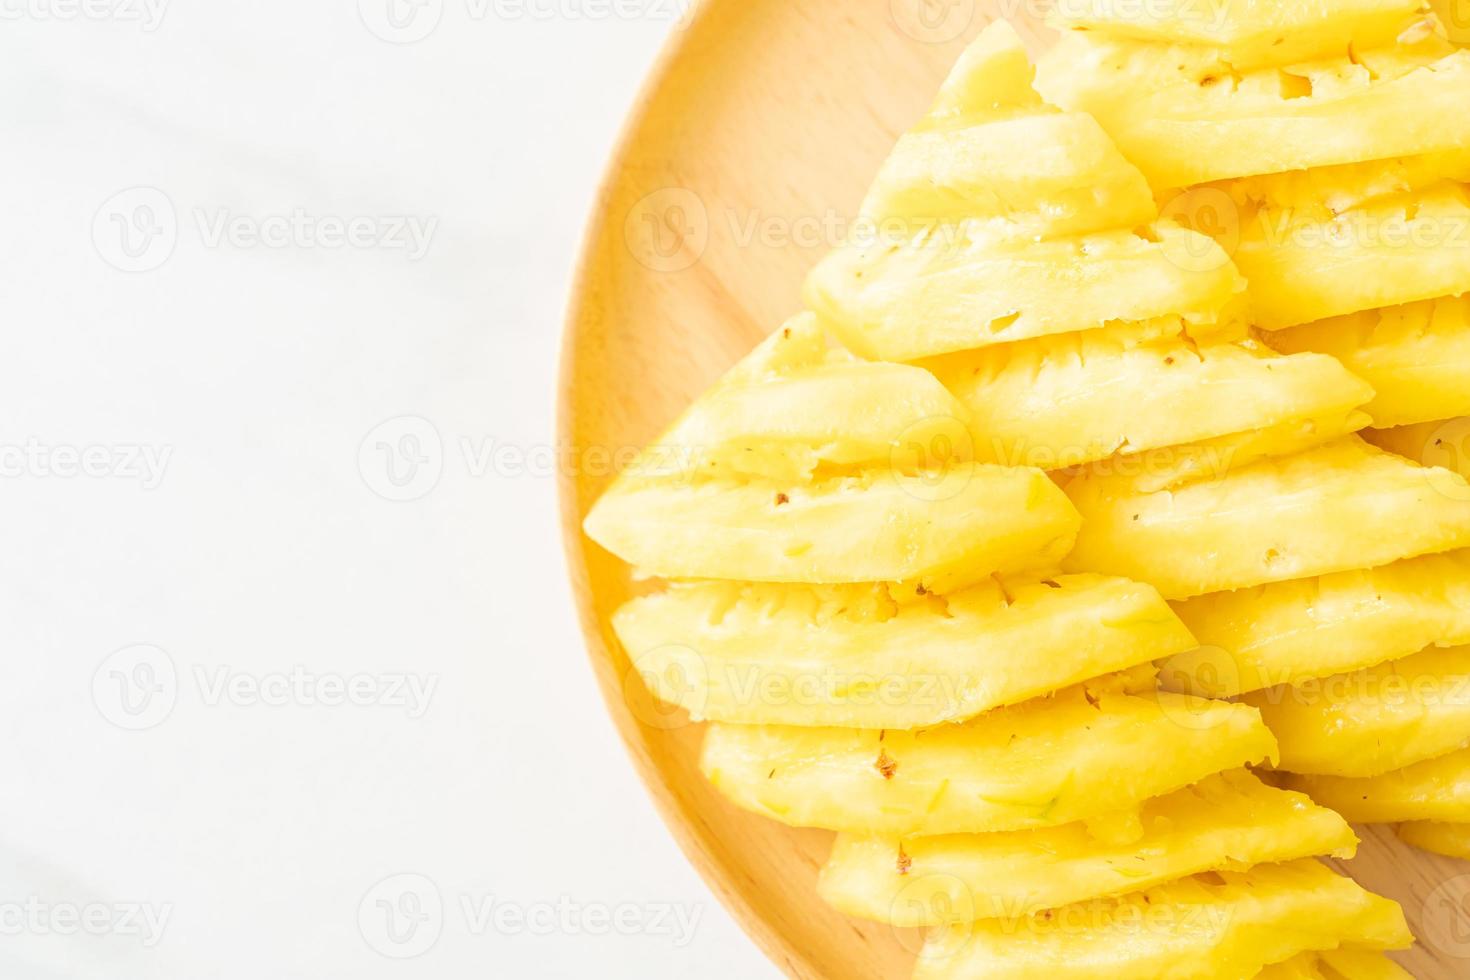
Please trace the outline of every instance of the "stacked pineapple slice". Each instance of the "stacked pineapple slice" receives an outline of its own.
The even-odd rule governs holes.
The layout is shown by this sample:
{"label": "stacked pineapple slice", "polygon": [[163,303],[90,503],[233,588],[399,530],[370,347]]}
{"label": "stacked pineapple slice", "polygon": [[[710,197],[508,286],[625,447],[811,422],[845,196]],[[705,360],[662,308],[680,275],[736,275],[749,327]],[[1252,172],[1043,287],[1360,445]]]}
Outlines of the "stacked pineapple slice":
{"label": "stacked pineapple slice", "polygon": [[1386,527],[1422,501],[1404,475],[1418,470],[1352,440],[1374,391],[1329,355],[1277,352],[1247,336],[1244,281],[1210,237],[1159,218],[1147,184],[1088,115],[1051,109],[1032,91],[1032,69],[1013,30],[996,24],[966,52],[924,122],[899,142],[863,206],[880,236],[857,235],[812,272],[805,295],[814,313],[792,319],[697,402],[596,504],[585,523],[590,536],[664,586],[619,609],[613,625],[637,672],[657,696],[708,723],[701,767],[733,803],[786,824],[838,832],[819,889],[835,907],[899,927],[929,927],[917,977],[1251,977],[1263,970],[1394,976],[1378,953],[1410,942],[1400,908],[1321,866],[1313,855],[1350,855],[1357,841],[1343,819],[1299,793],[1267,785],[1243,767],[1273,761],[1278,745],[1255,707],[1160,689],[1157,664],[1190,656],[1200,644],[1164,596],[1193,593],[1086,566],[1071,549],[1091,531],[1047,471],[1080,466],[1072,482],[1114,477],[1144,495],[1255,472],[1244,496],[1279,490],[1280,457],[1307,450],[1340,461],[1332,480],[1287,480],[1303,506],[1342,500],[1351,480],[1383,482],[1382,506],[1351,509],[1352,519]]}
{"label": "stacked pineapple slice", "polygon": [[[1226,696],[1257,706],[1281,742],[1280,766],[1297,775],[1287,782],[1358,822],[1412,822],[1401,831],[1411,843],[1470,858],[1470,557],[1466,529],[1470,384],[1470,60],[1422,0],[1344,0],[1307,4],[1230,2],[1209,11],[1185,3],[1153,5],[1146,19],[1104,3],[1063,4],[1057,18],[1065,38],[1041,65],[1039,87],[1055,103],[1094,114],[1185,224],[1217,238],[1249,281],[1249,318],[1255,334],[1275,352],[1328,354],[1373,387],[1363,439],[1344,440],[1160,497],[1089,476],[1067,488],[1086,525],[1066,567],[1126,574],[1159,586],[1204,645],[1169,665],[1184,690]],[[1162,557],[1169,545],[1190,553]]]}

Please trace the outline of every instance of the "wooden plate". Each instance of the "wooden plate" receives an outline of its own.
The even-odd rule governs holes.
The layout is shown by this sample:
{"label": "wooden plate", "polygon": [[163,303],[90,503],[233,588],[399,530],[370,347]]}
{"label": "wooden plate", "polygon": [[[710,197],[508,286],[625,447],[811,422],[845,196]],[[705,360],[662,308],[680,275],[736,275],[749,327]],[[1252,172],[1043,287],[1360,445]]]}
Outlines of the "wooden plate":
{"label": "wooden plate", "polygon": [[[895,138],[919,117],[963,45],[1003,8],[1037,52],[1048,34],[1012,0],[707,0],[676,30],[633,114],[609,170],[590,226],[564,338],[559,439],[575,451],[559,480],[570,572],[591,657],[610,710],[645,782],[686,855],[762,949],[792,977],[837,980],[908,977],[918,935],[838,915],[816,898],[813,881],[829,847],[829,833],[793,830],[737,810],[717,795],[696,770],[700,727],[653,704],[609,630],[609,614],[631,593],[627,569],[580,534],[581,519],[620,461],[651,439],[720,373],[799,306],[799,283],[812,264],[841,239],[846,221]],[[1366,830],[1364,850],[1348,869],[1368,886],[1402,901],[1423,943],[1403,960],[1419,977],[1441,980],[1470,976],[1470,867],[1408,850],[1382,830]]]}

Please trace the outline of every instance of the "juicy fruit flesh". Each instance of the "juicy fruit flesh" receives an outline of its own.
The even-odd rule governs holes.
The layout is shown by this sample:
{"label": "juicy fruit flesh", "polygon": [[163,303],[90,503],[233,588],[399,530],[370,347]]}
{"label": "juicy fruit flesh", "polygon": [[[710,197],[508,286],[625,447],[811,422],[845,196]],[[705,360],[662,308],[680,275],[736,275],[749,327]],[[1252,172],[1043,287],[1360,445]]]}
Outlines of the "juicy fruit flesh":
{"label": "juicy fruit flesh", "polygon": [[1302,954],[1290,960],[1267,967],[1256,975],[1258,980],[1414,980],[1410,974],[1381,952],[1343,948]]}
{"label": "juicy fruit flesh", "polygon": [[885,585],[843,587],[700,583],[632,600],[614,615],[613,626],[638,671],[662,700],[686,707],[694,720],[879,729],[910,729],[959,720],[1192,648],[1193,638],[1153,587],[1099,576],[1062,576],[1048,581],[992,580],[943,596]]}
{"label": "juicy fruit flesh", "polygon": [[956,927],[926,943],[915,976],[921,980],[965,977],[992,980],[1116,980],[1120,977],[1249,978],[1265,966],[1310,950],[1334,949],[1344,944],[1370,949],[1406,948],[1413,940],[1397,904],[1373,895],[1313,860],[1259,866],[1245,873],[1217,872],[1172,883],[1118,899],[1097,900],[1022,919],[994,920]]}
{"label": "juicy fruit flesh", "polygon": [[1203,696],[1232,697],[1251,691],[1348,672],[1412,654],[1432,644],[1470,644],[1470,551],[1408,559],[1385,566],[1202,596],[1173,605],[1202,646],[1173,658],[1163,667],[1162,678],[1171,688]]}
{"label": "juicy fruit flesh", "polygon": [[[1123,454],[1200,442],[1221,436],[1327,417],[1343,420],[1331,435],[1345,435],[1346,420],[1374,396],[1371,388],[1330,357],[1313,353],[1282,358],[1251,343],[1200,345],[1182,337],[1140,341],[1121,330],[1098,330],[949,355],[921,363],[969,410],[977,433],[975,452],[978,460],[1060,469]],[[1221,459],[1220,468],[1238,461]]]}
{"label": "juicy fruit flesh", "polygon": [[1404,842],[1416,847],[1449,857],[1470,860],[1470,822],[1454,823],[1430,821],[1407,821],[1397,828],[1397,834]]}
{"label": "juicy fruit flesh", "polygon": [[1470,748],[1458,751],[1377,776],[1362,778],[1304,775],[1295,775],[1288,778],[1286,785],[1309,795],[1318,802],[1337,811],[1352,822],[1371,823],[1418,821],[1470,822]]}
{"label": "juicy fruit flesh", "polygon": [[725,482],[691,483],[632,480],[617,484],[599,500],[584,525],[592,539],[647,573],[663,577],[823,583],[915,580],[938,592],[958,587],[994,574],[1053,567],[1070,546],[1078,524],[1076,513],[1059,489],[1039,471],[962,463],[933,479],[887,472],[840,478],[803,486]]}
{"label": "juicy fruit flesh", "polygon": [[1062,564],[1067,571],[1096,571],[1150,582],[1172,599],[1388,563],[1406,557],[1470,546],[1470,485],[1461,500],[1439,491],[1434,481],[1454,487],[1461,478],[1443,471],[1429,471],[1351,438],[1284,459],[1269,459],[1235,471],[1218,480],[1194,483],[1168,491],[1139,492],[1135,475],[1096,475],[1084,470],[1065,487],[1084,520],[1075,548]]}
{"label": "juicy fruit flesh", "polygon": [[[1144,800],[1182,788],[1210,774],[1260,760],[1273,754],[1276,745],[1253,708],[1177,695],[1131,695],[1091,684],[985,714],[967,723],[911,732],[813,728],[711,725],[707,732],[701,769],[736,804],[788,824],[859,833],[902,836],[988,832],[1053,826],[1135,807]],[[1137,759],[1150,759],[1150,766],[1140,769]]]}
{"label": "juicy fruit flesh", "polygon": [[1274,330],[1345,314],[1470,292],[1470,191],[1460,183],[1442,182],[1424,190],[1376,200],[1336,216],[1324,217],[1314,212],[1269,211],[1243,215],[1233,258],[1249,282],[1253,322],[1264,330]]}
{"label": "juicy fruit flesh", "polygon": [[1425,10],[1422,0],[1334,0],[1330,2],[1261,3],[1250,0],[1216,0],[1207,8],[1190,0],[1128,5],[1101,0],[1064,0],[1053,15],[1052,22],[1059,27],[1095,31],[1115,37],[1172,44],[1206,45],[1222,60],[1242,69],[1268,64],[1288,64],[1337,54],[1351,46],[1361,49],[1390,44]]}
{"label": "juicy fruit flesh", "polygon": [[1470,76],[1470,52],[1455,50],[1427,24],[1405,33],[1403,42],[1372,48],[1337,49],[1336,56],[1306,63],[1245,68],[1215,49],[1144,43],[1092,33],[1067,33],[1038,66],[1038,85],[1047,99],[1069,110],[1092,113],[1158,190],[1228,178],[1454,150],[1470,144],[1470,121],[1459,111]]}
{"label": "juicy fruit flesh", "polygon": [[1431,648],[1413,656],[1354,673],[1334,676],[1295,687],[1268,689],[1245,696],[1245,702],[1256,707],[1280,742],[1279,768],[1295,772],[1354,777],[1374,776],[1451,752],[1470,743],[1470,647],[1454,647],[1445,649]]}
{"label": "juicy fruit flesh", "polygon": [[824,899],[846,913],[902,926],[933,926],[955,921],[1021,916],[1086,900],[1142,890],[1196,873],[1213,870],[1244,870],[1256,864],[1281,862],[1330,852],[1350,857],[1357,840],[1343,819],[1301,796],[1272,788],[1242,770],[1214,776],[1184,790],[1146,802],[1138,813],[1138,833],[1118,842],[1097,837],[1083,824],[1020,832],[917,838],[908,841],[840,835],[818,885]]}
{"label": "juicy fruit flesh", "polygon": [[1438,467],[1470,479],[1470,417],[1462,416],[1455,418],[1384,429],[1365,430],[1362,437],[1383,449],[1427,466]]}
{"label": "juicy fruit flesh", "polygon": [[1271,348],[1284,353],[1315,351],[1330,355],[1373,387],[1374,398],[1366,407],[1375,427],[1394,427],[1470,415],[1470,296],[1460,296],[1355,314],[1291,328],[1269,335]]}
{"label": "juicy fruit flesh", "polygon": [[1156,217],[1154,199],[1142,175],[1125,160],[1092,117],[1078,114],[1046,113],[917,130],[902,137],[877,176],[860,213],[887,232],[945,221],[1001,219],[1016,226],[1017,232],[1048,238],[1147,224]]}
{"label": "juicy fruit flesh", "polygon": [[[903,243],[861,242],[844,245],[818,264],[806,282],[805,301],[837,332],[847,346],[862,355],[892,361],[910,361],[939,354],[1122,323],[1143,323],[1163,317],[1182,318],[1189,324],[1214,324],[1244,286],[1221,247],[1199,233],[1165,222],[1142,238],[1131,231],[1102,232],[1075,239],[1049,240],[987,238],[981,230],[951,226],[928,230]],[[1203,257],[1181,263],[1180,256]]]}

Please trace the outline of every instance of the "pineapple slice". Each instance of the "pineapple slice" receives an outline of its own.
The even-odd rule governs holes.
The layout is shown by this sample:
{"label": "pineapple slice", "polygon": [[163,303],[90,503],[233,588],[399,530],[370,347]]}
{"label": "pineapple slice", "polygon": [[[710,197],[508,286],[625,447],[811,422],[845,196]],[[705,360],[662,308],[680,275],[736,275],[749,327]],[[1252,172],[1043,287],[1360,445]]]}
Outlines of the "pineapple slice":
{"label": "pineapple slice", "polygon": [[1262,3],[1257,0],[1215,0],[1207,6],[1194,0],[1152,0],[1148,3],[1120,4],[1112,0],[1068,0],[1057,5],[1050,22],[1059,28],[1095,32],[1111,37],[1175,45],[1210,47],[1215,55],[1241,70],[1266,65],[1284,65],[1337,55],[1350,45],[1362,49],[1392,44],[1411,23],[1422,18],[1425,8],[1424,0],[1335,0],[1329,3]]}
{"label": "pineapple slice", "polygon": [[921,466],[945,465],[972,458],[968,412],[927,372],[910,366],[864,361],[832,345],[814,316],[804,313],[788,321],[697,400],[672,427],[635,461],[631,472],[646,479],[738,479],[763,477],[793,483],[808,481],[819,467],[825,472],[891,466],[910,472]]}
{"label": "pineapple slice", "polygon": [[1057,469],[1103,459],[1117,453],[1131,455],[1157,448],[1197,443],[1220,436],[1323,420],[1306,428],[1324,440],[1350,432],[1368,420],[1355,410],[1373,397],[1373,390],[1331,357],[1307,354],[1280,358],[1250,342],[1201,347],[1183,338],[1139,342],[1125,330],[1114,328],[1045,338],[947,355],[921,363],[965,405],[974,421],[976,457],[983,461]]}
{"label": "pineapple slice", "polygon": [[1144,491],[1137,476],[1082,470],[1065,488],[1084,520],[1075,548],[1063,563],[1066,571],[1098,571],[1150,582],[1171,599],[1387,563],[1406,557],[1470,546],[1470,485],[1463,500],[1437,493],[1427,475],[1447,484],[1464,480],[1448,472],[1426,470],[1351,437],[1284,459],[1268,459],[1234,471],[1222,479],[1192,483],[1170,491]]}
{"label": "pineapple slice", "polygon": [[[1420,192],[1445,180],[1470,184],[1470,147],[1433,153],[1253,176],[1211,183],[1186,192],[1180,196],[1198,195],[1198,204],[1209,202],[1223,206],[1222,195],[1229,200],[1228,208],[1247,213],[1267,210],[1279,213],[1312,214],[1325,219],[1379,199]],[[1183,207],[1185,216],[1192,211]]]}
{"label": "pineapple slice", "polygon": [[1353,777],[1375,776],[1454,751],[1470,743],[1470,646],[1430,648],[1412,656],[1349,674],[1341,674],[1291,687],[1273,688],[1245,695],[1244,702],[1257,707],[1280,743],[1280,767],[1291,772]]}
{"label": "pineapple slice", "polygon": [[1325,215],[1316,209],[1282,210],[1268,209],[1242,215],[1234,260],[1250,283],[1252,322],[1264,330],[1275,330],[1350,313],[1470,292],[1470,188],[1457,182],[1443,181],[1425,189],[1378,199],[1336,215]]}
{"label": "pineapple slice", "polygon": [[1201,643],[1201,648],[1176,656],[1166,663],[1161,676],[1171,688],[1201,696],[1232,697],[1251,691],[1348,672],[1409,655],[1432,644],[1470,644],[1470,551],[1413,558],[1370,570],[1357,570],[1202,596],[1174,604],[1175,610]]}
{"label": "pineapple slice", "polygon": [[1016,32],[1005,21],[997,21],[969,48],[946,82],[931,113],[912,131],[902,136],[878,174],[860,212],[882,235],[909,234],[926,224],[973,219],[1001,219],[1016,224],[1018,233],[1047,237],[1147,224],[1157,216],[1152,194],[1140,171],[1126,161],[1092,116],[1060,113],[1042,103],[1031,86],[1034,71]]}
{"label": "pineapple slice", "polygon": [[1289,328],[1267,336],[1272,349],[1290,354],[1313,350],[1331,355],[1372,386],[1375,396],[1365,409],[1377,427],[1394,427],[1470,415],[1470,294],[1359,313]]}
{"label": "pineapple slice", "polygon": [[1120,977],[1243,978],[1304,951],[1334,949],[1343,944],[1374,950],[1405,948],[1414,941],[1398,904],[1371,893],[1312,859],[1275,865],[1261,865],[1247,872],[1212,872],[1115,899],[1099,899],[1024,918],[1015,917],[954,926],[929,939],[920,955],[914,980],[1116,980]]}
{"label": "pineapple slice", "polygon": [[[1470,479],[1470,415],[1456,418],[1384,429],[1369,429],[1362,432],[1364,439],[1386,450],[1431,467],[1437,467]],[[1446,485],[1440,491],[1452,494],[1458,491],[1456,486]]]}
{"label": "pineapple slice", "polygon": [[827,320],[849,348],[864,356],[891,361],[909,361],[940,354],[1126,322],[1155,335],[1176,335],[1183,329],[1202,337],[1216,329],[1245,286],[1223,249],[1207,237],[1171,223],[1162,223],[1142,237],[1131,231],[1104,232],[1071,239],[1038,241],[998,236],[974,225],[950,225],[926,230],[904,244],[850,242],[819,263],[808,278],[804,295],[809,306]]}
{"label": "pineapple slice", "polygon": [[954,921],[1021,916],[1082,901],[1140,890],[1206,870],[1245,870],[1257,864],[1281,862],[1330,852],[1349,858],[1357,841],[1346,821],[1302,796],[1269,787],[1243,769],[1214,776],[1181,791],[1145,802],[1139,814],[1140,837],[1126,841],[1098,840],[1084,824],[1016,832],[916,838],[908,841],[840,835],[820,878],[819,891],[825,900],[847,914],[904,926],[932,926]]}
{"label": "pineapple slice", "polygon": [[1414,980],[1410,974],[1382,952],[1341,948],[1301,954],[1290,960],[1267,967],[1256,975],[1256,980]]}
{"label": "pineapple slice", "polygon": [[1461,750],[1384,774],[1365,778],[1313,775],[1290,775],[1285,778],[1286,787],[1306,793],[1320,803],[1337,811],[1350,821],[1358,823],[1389,823],[1413,821],[1440,821],[1454,823],[1470,823],[1470,748]]}
{"label": "pineapple slice", "polygon": [[[1301,62],[1251,65],[1216,47],[1143,42],[1094,32],[1068,32],[1039,64],[1036,84],[1044,99],[1067,110],[1092,114],[1156,189],[1175,188],[1228,178],[1454,150],[1470,145],[1470,119],[1461,109],[1470,74],[1470,52],[1458,50],[1438,34],[1438,22],[1426,17],[1401,34],[1395,44],[1335,49],[1330,55]],[[1258,10],[1291,8],[1291,4],[1256,4]]]}
{"label": "pineapple slice", "polygon": [[1084,574],[1040,582],[990,580],[944,597],[883,584],[843,587],[705,583],[684,585],[627,602],[613,617],[614,628],[641,675],[660,699],[683,706],[696,721],[892,729],[909,729],[958,720],[1193,648],[1196,642],[1152,586]]}
{"label": "pineapple slice", "polygon": [[1039,470],[960,463],[937,476],[871,472],[803,485],[622,479],[599,500],[585,521],[585,532],[600,545],[647,573],[668,578],[710,578],[772,582],[841,583],[881,581],[916,581],[935,591],[949,591],[998,573],[1052,568],[1071,547],[1079,517],[1062,492]]}
{"label": "pineapple slice", "polygon": [[1202,480],[1218,479],[1232,471],[1269,458],[1290,456],[1359,432],[1371,421],[1365,413],[1351,408],[1345,412],[1283,421],[1269,426],[1221,436],[1197,442],[1126,454],[1118,454],[1093,464],[1092,471],[1101,474],[1128,475],[1137,491],[1151,493]]}
{"label": "pineapple slice", "polygon": [[1252,707],[1170,694],[1133,694],[1102,680],[985,714],[966,723],[913,732],[818,728],[710,725],[701,764],[709,780],[737,805],[793,826],[818,827],[861,834],[903,836],[989,832],[1047,827],[1131,809],[1145,800],[1174,791],[1214,773],[1264,759],[1273,754],[1276,743]]}
{"label": "pineapple slice", "polygon": [[1455,823],[1424,820],[1401,823],[1396,829],[1397,835],[1407,844],[1427,851],[1462,860],[1470,860],[1470,822]]}

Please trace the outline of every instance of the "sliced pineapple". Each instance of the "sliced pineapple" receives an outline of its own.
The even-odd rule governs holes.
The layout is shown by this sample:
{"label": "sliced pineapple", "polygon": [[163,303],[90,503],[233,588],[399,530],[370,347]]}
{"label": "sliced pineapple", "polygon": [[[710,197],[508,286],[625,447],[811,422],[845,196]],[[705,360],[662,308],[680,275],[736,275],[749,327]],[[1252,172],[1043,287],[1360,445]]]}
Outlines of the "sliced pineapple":
{"label": "sliced pineapple", "polygon": [[[1363,437],[1374,445],[1428,466],[1439,467],[1470,479],[1470,415],[1456,418],[1384,429],[1369,429],[1362,432]],[[1452,487],[1445,487],[1446,492],[1454,492]]]}
{"label": "sliced pineapple", "polygon": [[835,583],[911,580],[938,592],[958,588],[996,573],[1053,568],[1070,547],[1077,528],[1078,516],[1061,491],[1039,470],[961,463],[937,476],[874,472],[799,485],[723,481],[693,482],[622,479],[597,502],[584,525],[594,541],[646,573],[668,578],[713,578],[749,581]]}
{"label": "sliced pineapple", "polygon": [[1195,482],[1165,492],[1142,489],[1135,474],[1105,474],[1086,468],[1066,484],[1067,493],[1084,518],[1076,547],[1063,563],[1066,570],[1117,574],[1154,584],[1166,597],[1180,599],[1200,594],[1389,563],[1400,558],[1470,546],[1470,486],[1462,500],[1437,492],[1429,476],[1446,485],[1465,481],[1451,473],[1430,471],[1350,437],[1291,457],[1265,460],[1233,471],[1221,479]]}
{"label": "sliced pineapple", "polygon": [[1397,834],[1405,843],[1418,848],[1450,857],[1470,861],[1470,822],[1445,822],[1424,820],[1401,823],[1396,829]]}
{"label": "sliced pineapple", "polygon": [[1059,28],[1095,32],[1106,36],[1172,45],[1209,47],[1214,55],[1239,69],[1268,65],[1284,65],[1337,55],[1350,45],[1362,49],[1393,44],[1406,27],[1422,17],[1426,8],[1423,0],[1335,0],[1329,3],[1262,3],[1257,0],[1214,0],[1208,5],[1192,0],[1152,0],[1148,3],[1120,4],[1113,0],[1063,0],[1053,10],[1052,23]]}
{"label": "sliced pineapple", "polygon": [[1325,215],[1316,210],[1267,210],[1243,214],[1233,258],[1250,283],[1252,321],[1268,331],[1361,311],[1470,292],[1470,188],[1455,181],[1443,181],[1422,190],[1380,198],[1337,215]]}
{"label": "sliced pineapple", "polygon": [[1360,671],[1309,681],[1296,686],[1271,688],[1246,695],[1244,701],[1258,708],[1280,743],[1279,767],[1292,772],[1354,777],[1375,776],[1448,753],[1470,744],[1470,647],[1430,648],[1417,654]]}
{"label": "sliced pineapple", "polygon": [[1139,837],[1126,840],[1098,839],[1084,823],[1018,832],[896,839],[840,835],[820,878],[819,891],[826,901],[848,914],[904,926],[930,926],[975,919],[1016,917],[1085,900],[1127,893],[1209,870],[1245,870],[1256,864],[1282,862],[1331,852],[1346,858],[1355,850],[1356,838],[1344,820],[1301,795],[1271,788],[1244,770],[1234,770],[1144,804],[1138,816]]}
{"label": "sliced pineapple", "polygon": [[[1202,442],[1224,435],[1301,425],[1324,440],[1352,431],[1368,420],[1355,410],[1373,397],[1372,389],[1331,357],[1319,355],[1276,356],[1250,342],[1201,346],[1181,337],[1141,342],[1127,330],[1115,328],[1045,338],[943,356],[922,363],[965,405],[974,421],[976,457],[983,461],[1059,469],[1122,454]],[[1240,462],[1216,457],[1216,466]],[[1198,459],[1186,453],[1160,455]]]}
{"label": "sliced pineapple", "polygon": [[1121,977],[1244,978],[1305,951],[1333,949],[1345,945],[1374,950],[1405,948],[1413,942],[1400,907],[1309,859],[1282,864],[1262,865],[1247,872],[1211,872],[1118,898],[1081,903],[1023,918],[1015,917],[954,926],[931,938],[919,957],[915,980],[1117,980]]}
{"label": "sliced pineapple", "polygon": [[1001,236],[972,225],[949,225],[928,229],[905,243],[850,243],[832,253],[811,272],[804,291],[808,304],[831,325],[848,347],[865,356],[894,361],[910,361],[934,355],[1056,334],[1095,329],[1123,321],[1158,335],[1177,335],[1182,329],[1203,337],[1221,328],[1244,283],[1221,247],[1205,235],[1165,222],[1143,237],[1131,231],[1102,232],[1077,238],[1039,241]]}
{"label": "sliced pineapple", "polygon": [[1149,224],[1157,216],[1152,194],[1140,171],[1126,160],[1090,115],[1060,112],[1043,104],[1031,86],[1034,71],[1016,32],[1003,21],[996,22],[967,50],[941,89],[933,109],[913,130],[901,137],[875,179],[861,210],[866,232],[901,242],[922,226],[944,221],[1002,220],[1018,235],[1052,237]]}
{"label": "sliced pineapple", "polygon": [[1412,654],[1432,644],[1470,644],[1470,551],[1420,556],[1370,570],[1357,570],[1202,596],[1173,604],[1176,611],[1200,641],[1201,647],[1170,659],[1161,675],[1169,687],[1201,696],[1230,697],[1265,688],[1348,672]]}
{"label": "sliced pineapple", "polygon": [[706,583],[683,585],[630,601],[613,616],[613,626],[636,667],[659,698],[686,708],[694,718],[740,723],[907,729],[955,721],[1195,647],[1193,638],[1152,586],[1083,574],[1044,581],[990,580],[946,596],[880,584],[844,587]]}
{"label": "sliced pineapple", "polygon": [[[1227,178],[1454,150],[1470,144],[1470,119],[1459,109],[1470,77],[1470,52],[1457,50],[1439,34],[1438,22],[1423,17],[1388,44],[1336,48],[1305,61],[1252,64],[1219,47],[1140,41],[1098,31],[1067,32],[1038,65],[1037,88],[1048,101],[1066,109],[1093,114],[1156,189],[1175,188]],[[1295,42],[1282,47],[1289,59],[1297,42],[1315,47],[1318,40],[1301,35],[1277,35]],[[1255,11],[1287,9],[1297,4],[1251,4]],[[1325,14],[1325,5],[1309,5]]]}
{"label": "sliced pineapple", "polygon": [[1287,787],[1306,793],[1320,803],[1337,811],[1350,821],[1361,823],[1390,823],[1416,821],[1439,821],[1453,823],[1470,823],[1470,748],[1461,750],[1377,776],[1362,778],[1308,775],[1292,775],[1285,778]]}
{"label": "sliced pineapple", "polygon": [[922,464],[943,465],[972,458],[968,412],[928,372],[908,366],[860,360],[832,344],[812,314],[803,314],[789,320],[698,399],[630,468],[639,477],[677,480],[765,478],[794,483],[810,480],[815,472],[891,466],[913,471]]}
{"label": "sliced pineapple", "polygon": [[1414,980],[1411,975],[1382,952],[1343,948],[1302,954],[1292,959],[1266,968],[1256,975],[1256,980]]}
{"label": "sliced pineapple", "polygon": [[1285,353],[1316,351],[1331,355],[1372,386],[1375,396],[1365,409],[1377,427],[1393,427],[1470,415],[1470,294],[1347,315],[1271,333],[1267,339],[1273,349]]}
{"label": "sliced pineapple", "polygon": [[1184,194],[1198,194],[1199,204],[1209,200],[1219,204],[1223,194],[1237,210],[1250,213],[1262,211],[1311,215],[1326,219],[1380,199],[1420,192],[1446,180],[1470,184],[1470,146],[1433,153],[1260,175],[1209,183]]}
{"label": "sliced pineapple", "polygon": [[819,827],[861,834],[903,836],[989,832],[1054,826],[1135,808],[1141,801],[1175,791],[1211,774],[1266,758],[1274,752],[1275,743],[1253,707],[1170,694],[1126,693],[1107,683],[1095,682],[987,713],[969,722],[913,732],[711,724],[707,732],[701,767],[710,780],[737,805],[791,825]]}
{"label": "sliced pineapple", "polygon": [[1171,489],[1187,483],[1220,478],[1233,471],[1270,458],[1291,456],[1359,432],[1372,420],[1356,408],[1342,412],[1287,420],[1267,426],[1190,443],[1112,456],[1092,465],[1093,473],[1128,476],[1137,491],[1149,493]]}

